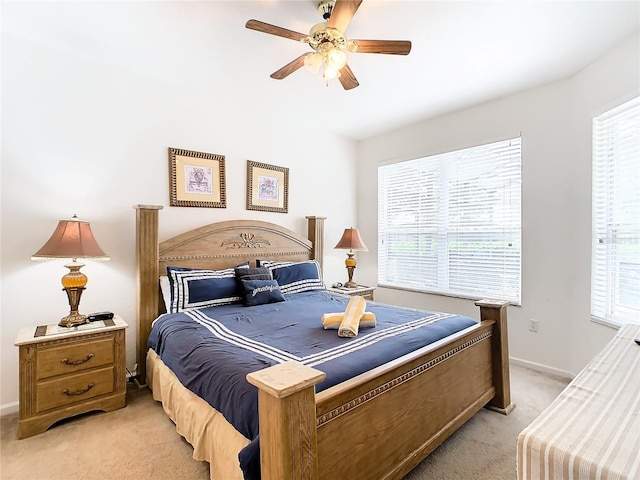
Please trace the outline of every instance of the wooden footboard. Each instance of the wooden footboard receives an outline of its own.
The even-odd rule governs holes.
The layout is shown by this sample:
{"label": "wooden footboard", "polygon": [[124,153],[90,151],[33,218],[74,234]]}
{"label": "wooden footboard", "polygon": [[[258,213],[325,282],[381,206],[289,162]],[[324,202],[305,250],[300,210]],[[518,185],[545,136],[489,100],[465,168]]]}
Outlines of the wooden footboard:
{"label": "wooden footboard", "polygon": [[324,374],[318,370],[291,362],[274,366],[248,375],[247,380],[259,388],[259,403],[262,479],[266,480],[373,479],[398,479],[404,476],[484,405],[507,415],[514,407],[510,400],[506,314],[506,302],[477,302],[481,310],[481,320],[479,324],[315,395],[313,386],[324,379]]}

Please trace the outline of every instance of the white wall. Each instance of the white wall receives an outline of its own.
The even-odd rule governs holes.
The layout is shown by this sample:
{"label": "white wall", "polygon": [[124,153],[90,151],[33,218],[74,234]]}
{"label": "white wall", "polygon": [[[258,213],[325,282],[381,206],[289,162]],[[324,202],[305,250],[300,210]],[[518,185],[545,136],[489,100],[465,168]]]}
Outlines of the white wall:
{"label": "white wall", "polygon": [[[18,350],[13,344],[19,328],[57,322],[69,309],[58,281],[66,271],[61,262],[35,263],[29,257],[46,241],[58,221],[75,213],[92,224],[95,235],[112,261],[85,265],[89,283],[81,303],[81,312],[113,310],[128,320],[127,363],[130,369],[135,359],[134,204],[161,204],[160,231],[161,241],[190,227],[233,218],[256,218],[281,224],[305,234],[304,215],[326,215],[325,277],[328,283],[345,279],[344,252],[331,249],[346,226],[358,226],[371,252],[358,252],[357,282],[368,284],[376,283],[376,218],[377,162],[394,158],[404,159],[523,134],[523,307],[509,307],[511,356],[574,374],[615,332],[588,320],[590,209],[590,115],[638,89],[638,38],[632,38],[577,77],[423,123],[362,142],[357,148],[354,142],[310,128],[303,99],[296,99],[300,112],[286,120],[261,107],[261,99],[252,94],[250,78],[228,76],[219,66],[231,62],[213,47],[206,60],[180,45],[163,43],[136,23],[140,15],[157,21],[148,1],[135,3],[135,15],[105,18],[121,2],[68,3],[44,4],[12,3],[12,22],[20,15],[23,25],[34,25],[19,35],[6,23],[8,6],[3,4],[2,61],[1,201],[0,238],[0,413],[15,409],[18,396]],[[228,209],[168,207],[168,146],[226,155]],[[290,168],[290,214],[257,213],[245,210],[246,159]],[[478,315],[471,301],[377,289],[378,300]],[[98,39],[64,38],[66,22],[89,20],[106,33]],[[141,57],[111,48],[117,38],[120,45],[135,40],[150,56]],[[211,66],[201,78],[190,78],[189,64],[208,61]],[[246,83],[243,95],[233,95],[224,82]],[[528,333],[528,318],[540,319],[540,333]],[[40,23],[33,23],[29,8],[38,8]],[[165,25],[155,23],[154,27],[160,35]],[[359,178],[357,195],[352,185],[355,177]],[[141,35],[138,39],[121,38],[125,35]],[[172,16],[174,28],[181,19]]]}
{"label": "white wall", "polygon": [[[360,142],[358,150],[359,177],[358,202],[358,223],[371,251],[359,255],[358,279],[371,285],[376,283],[377,233],[377,166],[379,162],[410,159],[521,135],[523,155],[522,178],[522,307],[508,307],[510,351],[512,357],[541,368],[563,374],[575,374],[611,339],[616,330],[591,322],[589,314],[591,216],[591,118],[605,109],[640,93],[640,42],[637,33],[573,78],[531,90],[482,105],[426,121]],[[468,300],[379,288],[376,292],[376,300],[438,310],[451,311],[478,317],[477,308]],[[528,330],[530,318],[539,319],[539,333],[533,333]]]}
{"label": "white wall", "polygon": [[[106,310],[117,312],[130,324],[127,333],[127,364],[130,369],[135,361],[135,296],[134,203],[166,205],[160,214],[160,237],[161,241],[189,228],[227,219],[254,218],[274,222],[306,235],[306,215],[328,216],[325,226],[325,277],[328,283],[344,277],[344,252],[332,250],[345,227],[355,223],[356,194],[351,180],[355,175],[356,142],[325,133],[319,145],[316,132],[302,121],[305,105],[300,102],[300,114],[284,122],[273,119],[270,112],[251,107],[251,93],[236,98],[224,89],[194,89],[175,82],[169,73],[151,77],[126,64],[94,57],[56,43],[53,37],[34,40],[35,35],[17,36],[2,29],[2,128],[1,229],[0,406],[3,414],[16,409],[18,397],[18,349],[13,344],[20,328],[59,321],[69,311],[66,296],[61,290],[60,279],[67,271],[61,262],[32,262],[29,257],[43,245],[59,221],[75,214],[90,222],[101,247],[112,257],[109,263],[86,262],[83,272],[90,278],[79,307],[82,313]],[[168,146],[226,155],[227,209],[168,207]],[[257,161],[290,168],[289,214],[246,211],[246,160]],[[48,27],[55,33],[56,25],[64,21],[53,12]],[[206,77],[197,80],[197,85],[208,85]]]}

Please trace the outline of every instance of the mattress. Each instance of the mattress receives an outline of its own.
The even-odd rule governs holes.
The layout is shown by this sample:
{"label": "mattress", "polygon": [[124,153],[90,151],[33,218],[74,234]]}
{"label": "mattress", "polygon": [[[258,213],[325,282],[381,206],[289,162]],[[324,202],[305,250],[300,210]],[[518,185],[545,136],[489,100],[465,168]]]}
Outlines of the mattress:
{"label": "mattress", "polygon": [[626,325],[621,328],[605,349],[594,358],[538,418],[520,433],[517,443],[518,480],[546,479],[551,480],[590,480],[595,479],[640,480],[640,347],[633,340],[640,336],[640,326]]}
{"label": "mattress", "polygon": [[154,323],[148,345],[186,388],[215,408],[243,436],[253,441],[239,453],[240,464],[247,480],[259,476],[257,389],[246,381],[246,374],[289,360],[293,360],[323,371],[327,378],[316,386],[316,392],[321,391],[476,324],[472,319],[457,315],[404,308],[368,302],[366,310],[376,315],[376,328],[361,330],[355,338],[340,338],[335,330],[324,330],[321,323],[323,313],[343,312],[350,298],[325,291],[316,290],[286,296],[288,301],[249,307],[242,305],[226,305],[162,315]]}

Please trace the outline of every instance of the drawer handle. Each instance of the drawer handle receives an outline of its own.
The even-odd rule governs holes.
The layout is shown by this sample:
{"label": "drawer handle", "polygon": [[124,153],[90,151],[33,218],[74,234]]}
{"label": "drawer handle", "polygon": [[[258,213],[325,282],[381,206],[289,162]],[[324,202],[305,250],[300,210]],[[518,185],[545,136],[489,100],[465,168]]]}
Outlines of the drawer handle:
{"label": "drawer handle", "polygon": [[82,359],[71,361],[70,362],[67,358],[63,358],[60,363],[70,366],[74,366],[82,364],[91,360],[94,356],[95,355],[91,353],[86,356],[86,359]]}
{"label": "drawer handle", "polygon": [[61,393],[68,396],[74,396],[81,395],[88,392],[88,391],[92,389],[95,385],[94,383],[89,383],[86,389],[79,390],[72,392],[71,392],[67,389],[63,390]]}

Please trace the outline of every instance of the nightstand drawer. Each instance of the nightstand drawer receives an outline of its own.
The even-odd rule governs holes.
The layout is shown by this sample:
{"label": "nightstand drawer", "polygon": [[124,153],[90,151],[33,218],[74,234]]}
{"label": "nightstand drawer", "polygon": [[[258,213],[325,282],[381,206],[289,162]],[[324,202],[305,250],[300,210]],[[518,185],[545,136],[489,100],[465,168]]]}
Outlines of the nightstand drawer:
{"label": "nightstand drawer", "polygon": [[80,374],[62,377],[58,379],[44,381],[37,384],[37,394],[36,411],[39,413],[53,408],[76,403],[101,395],[108,394],[114,390],[114,370],[113,365],[109,367]]}
{"label": "nightstand drawer", "polygon": [[114,360],[114,354],[113,339],[110,335],[104,338],[94,340],[68,344],[63,346],[57,346],[49,348],[43,348],[38,351],[36,371],[38,380],[98,367],[113,364]]}

